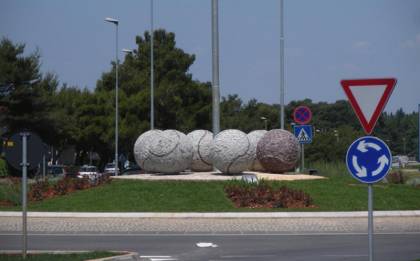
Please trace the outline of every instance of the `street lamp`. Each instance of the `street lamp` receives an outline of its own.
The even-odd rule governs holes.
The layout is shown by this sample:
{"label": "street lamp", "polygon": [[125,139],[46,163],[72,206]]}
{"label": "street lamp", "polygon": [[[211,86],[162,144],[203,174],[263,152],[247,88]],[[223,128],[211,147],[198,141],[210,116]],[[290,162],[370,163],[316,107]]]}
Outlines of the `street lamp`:
{"label": "street lamp", "polygon": [[285,83],[285,77],[284,56],[285,43],[284,30],[284,4],[283,0],[280,0],[280,128],[284,130],[284,121],[285,115],[284,111],[285,107],[284,105],[285,95],[284,87]]}
{"label": "street lamp", "polygon": [[133,54],[134,52],[134,50],[132,49],[128,49],[124,48],[123,50],[122,48],[122,52],[129,54]]}
{"label": "street lamp", "polygon": [[265,117],[263,116],[259,118],[264,121],[265,129],[266,131],[267,129],[267,120],[269,120]]}
{"label": "street lamp", "polygon": [[339,141],[339,134],[338,130],[334,130],[334,135],[336,138],[338,144]]}
{"label": "street lamp", "polygon": [[116,56],[115,60],[116,64],[116,81],[115,86],[116,90],[115,101],[115,176],[119,175],[118,174],[118,67],[119,63],[118,56],[118,30],[119,20],[112,18],[108,17],[104,19],[106,20],[104,21],[114,24],[116,27]]}
{"label": "street lamp", "polygon": [[154,130],[154,23],[153,25],[154,20],[153,13],[154,15],[153,6],[153,0],[150,0],[150,30],[151,34],[150,45],[150,85],[151,85],[150,102],[151,109],[150,114],[150,128]]}

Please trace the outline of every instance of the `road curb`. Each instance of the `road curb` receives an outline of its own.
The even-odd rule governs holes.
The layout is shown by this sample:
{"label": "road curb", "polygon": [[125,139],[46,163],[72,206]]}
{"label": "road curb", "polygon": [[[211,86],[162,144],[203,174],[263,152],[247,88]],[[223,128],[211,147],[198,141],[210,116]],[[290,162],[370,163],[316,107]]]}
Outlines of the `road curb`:
{"label": "road curb", "polygon": [[[356,211],[352,212],[248,212],[244,213],[240,212],[210,212],[184,212],[180,213],[156,212],[105,212],[28,212],[28,217],[39,218],[340,218],[363,217],[367,217],[367,211]],[[420,210],[411,210],[407,211],[374,211],[374,217],[420,217]],[[0,217],[21,217],[22,213],[19,211],[0,211]]]}

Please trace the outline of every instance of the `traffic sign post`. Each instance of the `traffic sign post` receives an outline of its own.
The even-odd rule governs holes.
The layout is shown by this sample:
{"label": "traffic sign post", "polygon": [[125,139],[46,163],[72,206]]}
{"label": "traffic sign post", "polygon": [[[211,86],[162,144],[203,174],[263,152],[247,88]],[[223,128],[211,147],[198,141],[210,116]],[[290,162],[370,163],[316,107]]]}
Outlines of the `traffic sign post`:
{"label": "traffic sign post", "polygon": [[310,122],[312,118],[312,113],[308,106],[299,106],[295,108],[293,115],[294,121],[298,124],[306,124]]}
{"label": "traffic sign post", "polygon": [[300,144],[301,152],[301,171],[304,171],[304,144],[307,144],[312,143],[313,134],[312,129],[312,125],[294,125],[294,134],[295,136],[298,140]]}
{"label": "traffic sign post", "polygon": [[373,261],[373,191],[372,184],[381,180],[387,175],[391,167],[392,157],[390,149],[385,142],[376,137],[370,136],[366,136],[358,139],[351,144],[347,152],[346,159],[346,165],[351,175],[356,179],[363,183],[368,183],[368,229],[369,251],[369,260]]}
{"label": "traffic sign post", "polygon": [[307,144],[312,143],[313,135],[312,129],[312,125],[294,125],[294,134],[295,136],[298,140],[300,144]]}
{"label": "traffic sign post", "polygon": [[22,253],[23,259],[26,259],[27,253],[27,169],[28,165],[27,160],[27,139],[30,134],[27,132],[23,132],[20,134],[22,138],[22,164],[21,162],[22,170]]}
{"label": "traffic sign post", "polygon": [[380,79],[366,79],[346,80],[342,80],[341,83],[343,89],[366,134],[371,134],[377,121],[394,89],[397,80],[393,78],[384,78]]}
{"label": "traffic sign post", "polygon": [[[374,256],[373,247],[373,189],[372,184],[381,180],[388,174],[392,161],[392,157],[391,152],[386,143],[378,138],[371,136],[366,136],[358,139],[351,144],[346,155],[346,162],[348,170],[353,177],[361,182],[368,184],[368,231],[369,253],[369,261],[373,261]],[[341,81],[342,87],[349,100],[350,103],[364,130],[367,135],[371,134],[381,113],[385,107],[397,81],[395,78],[383,78],[379,79],[367,79],[345,80]],[[420,104],[419,106],[419,128],[420,126]],[[420,153],[420,142],[419,144],[419,155]]]}
{"label": "traffic sign post", "polygon": [[391,165],[392,159],[391,152],[387,145],[383,141],[376,137],[372,136],[366,136],[358,139],[351,144],[347,152],[346,159],[346,165],[351,175],[356,179],[363,183],[371,184],[380,181],[387,175]]}
{"label": "traffic sign post", "polygon": [[44,154],[45,156],[46,149],[41,139],[35,134],[28,132],[23,132],[12,135],[11,139],[6,139],[3,144],[6,159],[11,166],[16,169],[21,169],[22,173],[22,255],[24,259],[26,259],[27,253],[27,171],[36,168],[41,161]]}

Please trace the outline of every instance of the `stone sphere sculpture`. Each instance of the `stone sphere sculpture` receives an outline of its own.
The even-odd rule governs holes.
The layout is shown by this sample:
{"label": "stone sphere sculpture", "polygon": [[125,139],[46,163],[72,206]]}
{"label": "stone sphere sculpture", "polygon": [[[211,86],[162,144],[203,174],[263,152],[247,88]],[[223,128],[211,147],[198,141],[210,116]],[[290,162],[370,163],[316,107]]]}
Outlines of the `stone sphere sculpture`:
{"label": "stone sphere sculpture", "polygon": [[191,140],[193,151],[193,155],[192,162],[190,168],[194,171],[210,171],[213,169],[210,156],[211,152],[213,137],[212,132],[205,130],[196,130],[187,134],[187,137]]}
{"label": "stone sphere sculpture", "polygon": [[216,135],[213,140],[212,145],[211,157],[213,165],[219,170],[224,173],[229,174],[241,173],[243,171],[249,168],[252,162],[253,157],[252,156],[251,145],[246,134],[238,130],[231,129],[220,132]]}
{"label": "stone sphere sculpture", "polygon": [[184,134],[175,130],[167,130],[163,131],[159,130],[150,130],[139,136],[134,146],[134,153],[135,159],[139,166],[146,171],[150,172],[173,173],[177,173],[183,171],[189,167],[192,161],[192,145],[190,139]]}
{"label": "stone sphere sculpture", "polygon": [[257,146],[257,158],[266,171],[277,173],[282,173],[290,170],[294,168],[298,162],[300,149],[298,141],[293,134],[285,130],[278,129],[274,129],[267,132],[260,140]]}
{"label": "stone sphere sculpture", "polygon": [[256,171],[264,171],[264,169],[263,167],[257,158],[256,152],[257,150],[257,145],[260,140],[267,132],[266,130],[257,130],[253,131],[248,134],[247,135],[250,142],[253,159],[252,158],[252,163],[250,169]]}

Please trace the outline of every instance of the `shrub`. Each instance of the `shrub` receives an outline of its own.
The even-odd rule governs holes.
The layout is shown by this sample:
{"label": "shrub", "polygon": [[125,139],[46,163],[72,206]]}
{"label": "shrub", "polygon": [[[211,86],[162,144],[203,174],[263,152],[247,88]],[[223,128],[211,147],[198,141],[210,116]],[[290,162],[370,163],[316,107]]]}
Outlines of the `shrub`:
{"label": "shrub", "polygon": [[98,185],[107,184],[109,184],[111,181],[111,177],[110,179],[111,175],[109,174],[102,174],[98,179]]}
{"label": "shrub", "polygon": [[85,176],[82,178],[77,178],[73,179],[74,183],[74,188],[77,190],[82,190],[87,189],[91,187],[91,183],[89,177]]}
{"label": "shrub", "polygon": [[307,194],[300,190],[290,189],[285,186],[275,189],[266,182],[260,182],[257,184],[252,184],[241,182],[236,183],[231,183],[225,187],[225,192],[227,195],[234,203],[237,207],[260,208],[297,208],[312,207],[312,198]]}
{"label": "shrub", "polygon": [[50,185],[47,179],[45,180],[38,179],[35,183],[30,186],[29,189],[28,197],[30,201],[38,201],[42,200],[47,197],[48,194],[51,194]]}
{"label": "shrub", "polygon": [[404,184],[405,180],[405,179],[402,172],[400,171],[396,171],[391,173],[387,175],[387,181],[392,184]]}
{"label": "shrub", "polygon": [[10,177],[6,179],[5,178],[4,185],[0,191],[0,200],[6,201],[11,203],[11,204],[16,206],[21,204],[21,179],[16,177]]}
{"label": "shrub", "polygon": [[0,177],[5,177],[9,176],[9,175],[6,162],[4,159],[0,158]]}
{"label": "shrub", "polygon": [[346,176],[348,175],[348,171],[345,162],[341,161],[332,162],[320,161],[316,161],[318,162],[310,163],[308,168],[312,169],[316,169],[318,173],[318,175],[329,177],[342,176]]}

